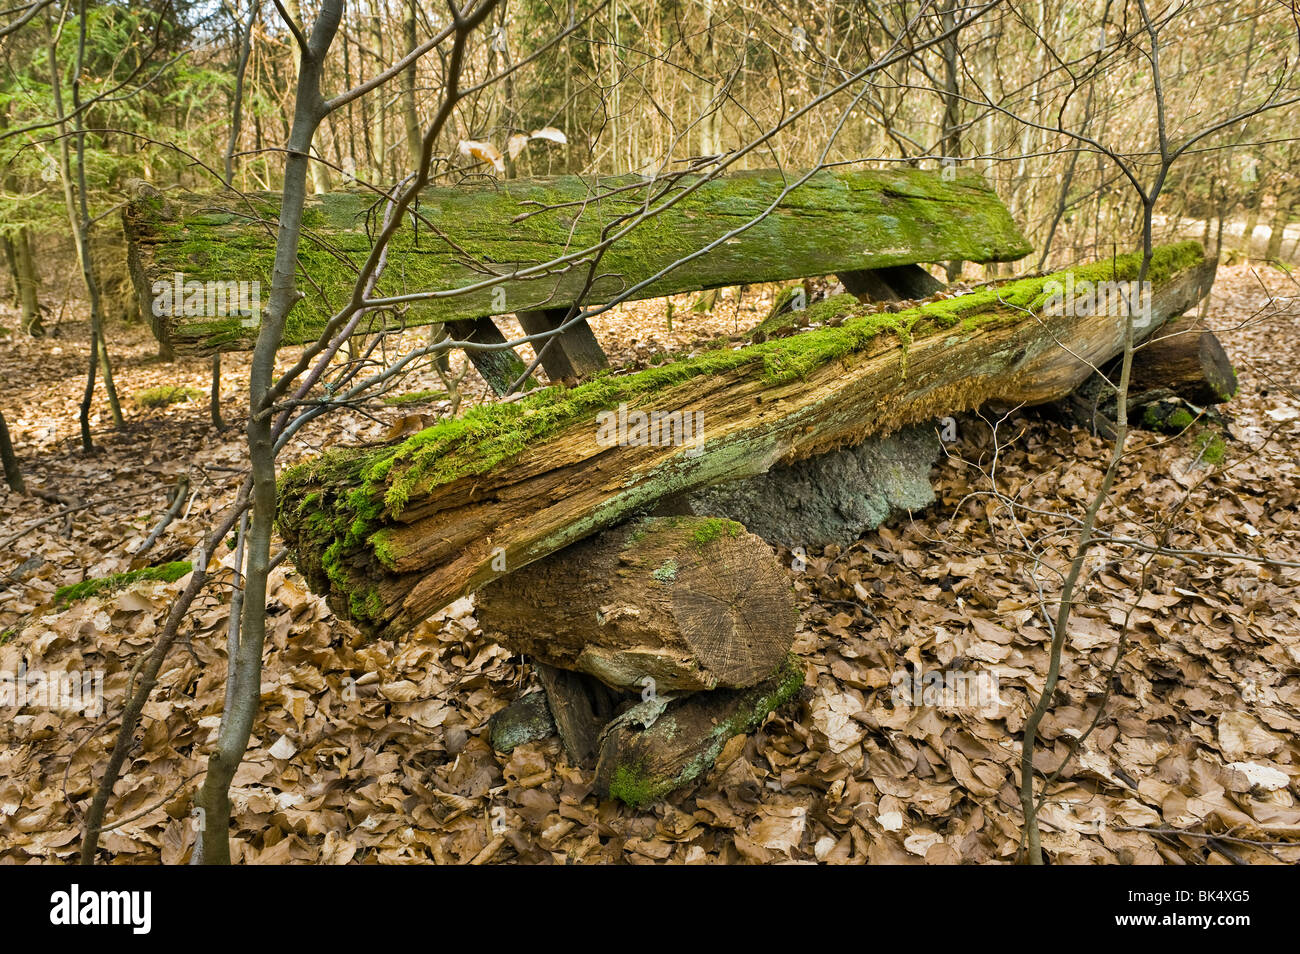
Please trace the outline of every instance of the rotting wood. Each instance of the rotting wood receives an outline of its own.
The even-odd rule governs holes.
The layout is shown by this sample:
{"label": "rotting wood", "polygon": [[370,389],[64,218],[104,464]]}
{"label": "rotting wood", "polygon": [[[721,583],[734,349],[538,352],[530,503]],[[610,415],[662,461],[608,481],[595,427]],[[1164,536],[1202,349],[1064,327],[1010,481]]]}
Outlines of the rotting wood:
{"label": "rotting wood", "polygon": [[[459,419],[446,421],[394,447],[335,451],[283,474],[279,525],[310,585],[369,634],[400,635],[452,600],[674,495],[767,472],[775,463],[802,460],[916,423],[980,407],[1046,403],[1063,397],[1123,348],[1125,319],[1120,315],[1043,314],[1049,275],[1001,285],[893,313],[867,313],[848,295],[813,306],[840,324],[740,349],[715,351],[625,376],[603,376],[571,390],[545,390],[516,403],[482,407]],[[1182,314],[1208,292],[1215,271],[1197,242],[1157,248],[1149,275],[1154,287],[1150,312],[1134,320],[1135,335],[1143,340],[1172,316]],[[690,443],[602,440],[598,414],[615,415],[620,407],[669,415],[699,414],[700,432]],[[1141,257],[1131,255],[1071,270],[1077,278],[1133,280]]]}

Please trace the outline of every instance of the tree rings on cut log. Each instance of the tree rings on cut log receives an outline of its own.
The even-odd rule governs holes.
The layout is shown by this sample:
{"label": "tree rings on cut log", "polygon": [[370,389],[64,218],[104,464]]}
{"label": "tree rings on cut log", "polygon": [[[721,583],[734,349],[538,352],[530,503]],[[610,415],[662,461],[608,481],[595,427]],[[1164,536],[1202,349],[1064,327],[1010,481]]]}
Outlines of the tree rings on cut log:
{"label": "tree rings on cut log", "polygon": [[752,686],[774,670],[792,646],[798,616],[788,575],[766,543],[734,521],[697,517],[650,517],[615,527],[507,575],[478,591],[478,617],[485,633],[512,650],[554,667],[588,673],[613,688],[666,692]]}

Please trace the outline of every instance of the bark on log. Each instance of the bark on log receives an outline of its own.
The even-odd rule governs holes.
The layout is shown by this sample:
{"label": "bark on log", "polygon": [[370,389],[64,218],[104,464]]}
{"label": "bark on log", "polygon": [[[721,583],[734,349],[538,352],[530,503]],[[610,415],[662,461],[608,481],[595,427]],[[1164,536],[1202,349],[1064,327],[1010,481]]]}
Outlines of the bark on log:
{"label": "bark on log", "polygon": [[577,672],[568,671],[535,661],[534,666],[540,681],[544,687],[550,712],[567,753],[574,764],[586,768],[593,767],[600,731],[609,722],[620,699],[617,693],[593,678]]}
{"label": "bark on log", "polygon": [[763,539],[790,547],[818,548],[834,543],[846,544],[900,512],[920,510],[936,499],[930,480],[931,465],[942,455],[936,426],[932,423],[902,429],[892,434],[870,438],[855,446],[841,449],[787,465],[776,465],[763,475],[721,484],[688,496],[684,508],[694,515],[724,517],[735,520]]}
{"label": "bark on log", "polygon": [[1237,392],[1237,381],[1233,366],[1217,336],[1195,318],[1190,318],[1171,323],[1134,353],[1130,393],[1135,395],[1148,391],[1167,389],[1186,401],[1201,407],[1228,402]]}
{"label": "bark on log", "polygon": [[765,543],[733,521],[700,517],[653,517],[620,525],[494,581],[478,592],[476,613],[485,634],[508,648],[553,667],[585,673],[618,690],[669,692],[750,686],[770,674],[791,649],[798,619],[789,576]]}
{"label": "bark on log", "polygon": [[[1010,406],[1061,399],[1123,347],[1125,319],[1117,314],[1044,314],[1045,284],[1059,275],[1026,279],[892,313],[866,313],[850,295],[814,305],[823,328],[733,351],[722,349],[629,375],[602,377],[567,391],[538,393],[518,402],[484,407],[461,419],[441,423],[395,447],[333,451],[282,476],[280,527],[309,583],[367,632],[399,635],[456,598],[669,497],[765,472],[776,463],[802,460],[913,424],[995,403]],[[1143,340],[1171,316],[1182,314],[1208,292],[1215,271],[1197,242],[1157,248],[1149,277],[1154,287],[1149,313],[1134,319],[1135,334]],[[1133,280],[1141,258],[1132,254],[1072,271],[1079,280]],[[694,424],[693,440],[683,443],[634,425],[628,409],[657,413],[656,423]],[[610,439],[611,416],[628,425],[621,441]]]}
{"label": "bark on log", "polygon": [[[641,299],[695,290],[953,258],[984,262],[1017,260],[1031,249],[991,188],[976,175],[945,182],[937,173],[911,169],[839,170],[820,171],[763,217],[794,175],[772,171],[735,173],[709,182],[662,213],[646,219],[610,247],[601,259],[586,303],[602,303],[759,216],[762,220],[704,255],[676,267],[634,295]],[[598,244],[605,227],[628,221],[661,193],[680,194],[700,177],[648,183],[635,177],[592,179],[572,176],[427,189],[393,240],[376,294],[388,296],[431,290],[447,292],[543,263]],[[139,180],[131,180],[123,215],[133,281],[157,336],[184,353],[250,349],[257,325],[244,316],[155,307],[154,282],[170,284],[178,272],[187,283],[256,281],[268,290],[280,196],[276,193],[192,195],[160,192]],[[284,343],[315,341],[328,316],[344,302],[372,245],[368,233],[384,209],[371,193],[358,191],[309,197],[299,266],[312,281],[298,281],[307,296],[290,314]],[[411,307],[403,320],[410,324],[476,319],[493,314],[569,307],[585,288],[588,268],[577,264]],[[375,316],[368,330],[397,321],[391,314]]]}
{"label": "bark on log", "polygon": [[804,673],[792,655],[769,678],[750,688],[696,693],[677,699],[650,699],[628,710],[608,725],[602,735],[596,771],[596,790],[601,795],[617,798],[638,809],[707,774],[729,738],[755,730],[771,712],[793,698],[804,685]]}

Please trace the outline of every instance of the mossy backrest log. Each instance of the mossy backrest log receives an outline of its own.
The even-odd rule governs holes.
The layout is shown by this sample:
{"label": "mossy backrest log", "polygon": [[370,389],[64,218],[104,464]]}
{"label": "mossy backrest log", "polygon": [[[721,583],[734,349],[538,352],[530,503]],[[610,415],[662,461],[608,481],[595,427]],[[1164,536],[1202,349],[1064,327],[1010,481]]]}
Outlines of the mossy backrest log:
{"label": "mossy backrest log", "polygon": [[[363,330],[442,323],[458,341],[505,342],[492,316],[514,313],[528,335],[554,329],[577,302],[597,306],[625,293],[632,300],[727,286],[837,274],[850,292],[875,298],[920,297],[941,287],[918,263],[958,260],[985,263],[1019,259],[1031,249],[996,194],[979,176],[901,168],[879,170],[842,167],[818,172],[791,190],[801,172],[745,171],[703,181],[695,175],[650,181],[635,177],[516,179],[426,189],[394,239],[376,294],[386,296],[486,285],[470,292],[376,313]],[[164,193],[134,179],[123,215],[133,282],[156,335],[180,355],[251,349],[269,285],[279,193]],[[364,260],[384,204],[370,192],[351,191],[312,196],[307,203],[299,262],[307,297],[296,306],[286,326],[285,344],[311,342],[351,289],[357,268]],[[585,375],[606,365],[605,357],[586,321],[572,323],[542,358],[551,379]],[[500,393],[524,368],[512,350],[467,352],[481,373]],[[593,255],[581,253],[616,235],[592,268]],[[518,278],[523,270],[559,260],[564,264]]]}

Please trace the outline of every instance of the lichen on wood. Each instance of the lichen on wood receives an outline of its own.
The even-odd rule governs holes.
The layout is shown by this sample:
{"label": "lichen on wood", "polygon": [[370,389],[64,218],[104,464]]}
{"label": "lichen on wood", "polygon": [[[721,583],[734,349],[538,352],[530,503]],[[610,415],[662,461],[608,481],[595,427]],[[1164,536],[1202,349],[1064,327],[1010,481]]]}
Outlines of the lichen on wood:
{"label": "lichen on wood", "polygon": [[[740,172],[716,178],[657,215],[643,219],[604,252],[585,303],[603,303],[756,218],[756,224],[703,255],[684,262],[633,295],[642,299],[698,289],[819,275],[834,271],[956,258],[975,262],[1017,260],[1030,248],[991,188],[976,175],[947,180],[932,171],[825,169],[791,191],[769,215],[766,211],[796,175],[770,171]],[[426,189],[394,236],[375,296],[452,291],[560,258],[600,243],[604,228],[630,223],[650,201],[653,208],[696,184],[698,175],[656,184],[633,177],[591,179],[567,176]],[[123,212],[132,276],[156,334],[184,353],[249,349],[257,334],[255,323],[240,315],[163,313],[153,306],[153,284],[181,273],[188,282],[258,281],[269,292],[279,194],[161,194],[139,181]],[[383,198],[361,190],[308,197],[298,260],[305,299],[294,306],[285,328],[285,343],[314,341],[328,316],[347,300],[383,213]],[[575,262],[540,275],[411,305],[399,319],[415,325],[523,311],[568,308],[586,286],[588,268]],[[372,329],[400,320],[389,312],[372,316]]]}

